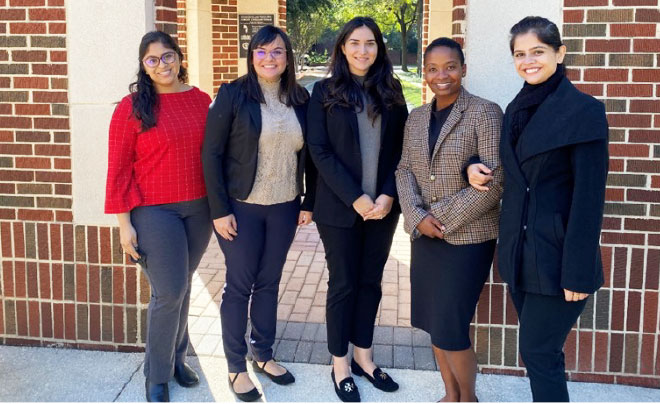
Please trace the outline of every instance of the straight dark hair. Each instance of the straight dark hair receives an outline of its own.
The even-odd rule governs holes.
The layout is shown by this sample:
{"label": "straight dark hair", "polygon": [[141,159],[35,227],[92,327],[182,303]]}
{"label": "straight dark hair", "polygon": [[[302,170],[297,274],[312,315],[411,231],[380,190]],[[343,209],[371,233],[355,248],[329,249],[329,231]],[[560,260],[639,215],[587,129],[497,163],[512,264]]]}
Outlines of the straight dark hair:
{"label": "straight dark hair", "polygon": [[165,47],[174,51],[178,55],[180,66],[179,72],[177,77],[180,82],[186,83],[188,78],[186,68],[182,65],[183,59],[183,54],[175,40],[167,33],[160,31],[151,31],[144,35],[139,46],[139,55],[138,59],[139,67],[137,75],[137,80],[129,85],[129,91],[132,95],[132,112],[135,118],[141,122],[142,133],[156,126],[157,122],[156,117],[156,112],[158,108],[158,99],[156,90],[151,79],[144,68],[143,59],[149,47],[153,43],[159,42]]}
{"label": "straight dark hair", "polygon": [[264,104],[266,103],[258,81],[258,76],[253,64],[253,51],[262,46],[272,43],[279,36],[285,45],[287,64],[285,69],[281,76],[280,83],[279,94],[280,100],[288,106],[295,106],[302,105],[308,100],[309,96],[306,90],[296,82],[295,69],[295,61],[291,43],[288,37],[284,31],[278,27],[271,25],[266,25],[257,31],[249,43],[247,55],[248,72],[243,85],[247,97],[259,103]]}
{"label": "straight dark hair", "polygon": [[462,48],[460,44],[454,40],[446,37],[441,37],[433,40],[427,47],[424,52],[424,61],[427,56],[434,48],[439,47],[446,47],[455,50],[458,54],[461,65],[465,65],[465,57]]}
{"label": "straight dark hair", "polygon": [[361,85],[352,77],[346,57],[342,51],[342,47],[355,29],[365,26],[373,32],[377,46],[377,55],[373,64],[369,69],[364,81],[364,90],[371,98],[372,102],[368,111],[368,117],[374,119],[385,108],[389,109],[396,105],[405,105],[405,101],[400,83],[394,76],[392,63],[389,59],[381,31],[373,19],[369,17],[355,17],[345,24],[338,35],[333,51],[329,68],[330,76],[327,82],[328,90],[324,105],[329,111],[336,106],[353,108],[357,106],[358,110],[364,110]]}
{"label": "straight dark hair", "polygon": [[510,30],[510,50],[513,55],[515,40],[517,36],[531,32],[535,34],[541,42],[552,47],[556,52],[563,45],[560,33],[556,24],[546,18],[537,16],[529,16],[524,18],[514,25]]}

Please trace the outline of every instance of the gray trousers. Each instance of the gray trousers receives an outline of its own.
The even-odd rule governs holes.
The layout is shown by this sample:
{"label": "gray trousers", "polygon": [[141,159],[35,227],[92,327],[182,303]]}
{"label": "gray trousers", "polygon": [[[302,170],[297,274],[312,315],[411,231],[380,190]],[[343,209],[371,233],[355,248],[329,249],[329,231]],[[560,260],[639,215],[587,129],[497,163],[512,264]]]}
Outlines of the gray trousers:
{"label": "gray trousers", "polygon": [[187,326],[192,277],[209,243],[211,232],[211,223],[207,199],[202,198],[196,200],[167,204],[137,207],[131,211],[132,224],[136,230],[139,248],[146,256],[146,268],[143,269],[149,280],[151,288],[151,298],[148,309],[146,350],[144,369],[144,375],[152,383],[166,383],[173,377],[175,364],[184,363],[189,341]]}

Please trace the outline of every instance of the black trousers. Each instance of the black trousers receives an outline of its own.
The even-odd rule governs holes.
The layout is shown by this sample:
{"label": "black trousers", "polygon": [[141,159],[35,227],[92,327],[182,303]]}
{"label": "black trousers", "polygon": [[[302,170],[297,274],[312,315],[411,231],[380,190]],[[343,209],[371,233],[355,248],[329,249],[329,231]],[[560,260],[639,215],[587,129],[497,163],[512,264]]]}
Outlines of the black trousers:
{"label": "black trousers", "polygon": [[151,299],[148,306],[146,347],[144,369],[144,375],[153,383],[159,384],[168,382],[173,377],[175,364],[184,364],[189,341],[188,326],[188,316],[192,277],[208,245],[211,234],[211,224],[207,199],[205,197],[197,200],[176,203],[138,207],[131,210],[131,221],[137,233],[139,248],[146,256],[146,268],[142,268],[149,279],[151,290]]}
{"label": "black trousers", "polygon": [[384,266],[388,257],[399,216],[399,214],[388,214],[384,219],[363,221],[359,216],[352,227],[345,228],[316,224],[325,249],[329,273],[326,307],[326,314],[328,349],[332,355],[341,357],[347,354],[349,341],[359,348],[369,348],[372,344],[375,319],[382,294],[381,285]]}
{"label": "black trousers", "polygon": [[246,371],[245,357],[247,353],[247,345],[245,339],[248,314],[248,306],[250,302],[250,318],[252,326],[250,340],[253,355],[256,360],[263,362],[272,359],[273,353],[272,346],[275,339],[277,315],[277,303],[279,284],[287,253],[295,235],[300,207],[300,202],[298,198],[293,201],[271,205],[259,205],[230,200],[236,218],[238,235],[230,242],[215,233],[225,258],[226,268],[226,281],[220,308],[223,344],[230,374]]}
{"label": "black trousers", "polygon": [[564,344],[569,332],[586,305],[586,299],[578,302],[566,302],[564,296],[551,296],[518,291],[511,294],[512,299],[518,313],[520,325],[519,336],[519,351],[527,369],[534,402],[568,402],[569,398],[565,375],[565,363],[563,349]]}

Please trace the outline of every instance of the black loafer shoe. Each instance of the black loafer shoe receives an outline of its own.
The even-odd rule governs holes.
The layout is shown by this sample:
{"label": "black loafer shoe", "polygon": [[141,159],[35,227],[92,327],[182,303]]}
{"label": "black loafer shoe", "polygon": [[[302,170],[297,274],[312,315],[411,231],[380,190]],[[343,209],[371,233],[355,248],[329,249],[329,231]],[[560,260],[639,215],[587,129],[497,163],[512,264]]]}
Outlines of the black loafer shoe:
{"label": "black loafer shoe", "polygon": [[193,387],[199,383],[199,376],[190,366],[185,363],[179,365],[175,365],[174,377],[178,384],[183,387]]}
{"label": "black loafer shoe", "polygon": [[230,377],[228,378],[229,386],[231,390],[236,396],[240,400],[246,402],[252,402],[257,400],[261,398],[261,394],[256,387],[249,391],[244,393],[237,393],[234,389],[234,383],[238,377],[240,373],[236,373],[233,382]]}
{"label": "black loafer shoe", "polygon": [[146,398],[147,402],[169,402],[169,391],[167,383],[157,384],[150,383],[148,379],[145,382]]}
{"label": "black loafer shoe", "polygon": [[268,373],[265,369],[267,362],[264,362],[263,366],[259,366],[258,362],[256,360],[252,362],[253,368],[255,372],[264,374],[271,380],[275,383],[281,385],[287,385],[295,382],[295,378],[285,367],[286,373],[279,375],[275,375]]}
{"label": "black loafer shoe", "polygon": [[337,395],[341,401],[346,402],[361,402],[359,391],[352,377],[348,377],[344,379],[337,385],[335,378],[334,369],[331,372],[331,376],[334,388]]}
{"label": "black loafer shoe", "polygon": [[363,376],[374,385],[377,389],[387,392],[393,392],[397,390],[399,386],[388,374],[384,372],[379,368],[375,369],[372,376],[367,373],[352,359],[351,364],[351,368],[352,372],[358,376]]}

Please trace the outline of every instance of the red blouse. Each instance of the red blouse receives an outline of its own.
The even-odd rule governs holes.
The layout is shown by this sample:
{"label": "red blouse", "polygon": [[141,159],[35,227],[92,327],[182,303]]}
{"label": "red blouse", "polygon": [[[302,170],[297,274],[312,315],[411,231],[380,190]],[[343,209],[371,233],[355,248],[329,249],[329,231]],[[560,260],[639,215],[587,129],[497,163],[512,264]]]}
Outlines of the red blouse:
{"label": "red blouse", "polygon": [[140,123],[132,114],[132,97],[128,94],[117,106],[111,120],[109,131],[108,171],[106,188],[105,213],[111,214],[128,212],[137,206],[143,206],[179,202],[197,199],[206,195],[202,167],[201,152],[204,135],[206,117],[211,100],[207,94],[194,87],[190,90],[177,93],[160,94],[156,126],[140,134]]}

